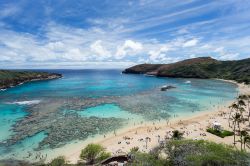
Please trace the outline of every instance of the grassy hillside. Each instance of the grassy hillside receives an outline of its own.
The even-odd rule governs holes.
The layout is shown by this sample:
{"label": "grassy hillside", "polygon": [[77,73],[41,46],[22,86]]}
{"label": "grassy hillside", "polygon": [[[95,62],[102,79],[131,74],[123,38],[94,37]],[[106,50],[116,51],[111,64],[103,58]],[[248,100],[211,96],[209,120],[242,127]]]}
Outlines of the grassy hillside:
{"label": "grassy hillside", "polygon": [[209,57],[202,57],[200,58],[195,58],[182,61],[170,64],[155,65],[153,64],[143,64],[134,66],[130,68],[124,70],[124,73],[144,73],[142,74],[152,73],[157,76],[165,77],[188,78],[204,78],[202,79],[211,78],[218,78],[223,79],[234,80],[241,83],[242,82],[249,84],[250,82],[250,58],[241,60],[229,61],[220,61],[213,59]]}
{"label": "grassy hillside", "polygon": [[18,85],[18,84],[30,81],[39,80],[43,80],[50,79],[59,78],[63,75],[59,74],[52,73],[40,72],[23,71],[5,70],[0,70],[0,89],[7,88]]}

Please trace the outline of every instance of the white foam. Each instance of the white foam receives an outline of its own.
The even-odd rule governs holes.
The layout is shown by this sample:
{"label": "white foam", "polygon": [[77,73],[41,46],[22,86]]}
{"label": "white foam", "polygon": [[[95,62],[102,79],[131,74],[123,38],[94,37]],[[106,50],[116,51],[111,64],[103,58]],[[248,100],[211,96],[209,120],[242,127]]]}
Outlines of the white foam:
{"label": "white foam", "polygon": [[185,81],[186,84],[190,84],[192,82],[188,80],[189,81]]}
{"label": "white foam", "polygon": [[28,101],[21,101],[13,102],[10,104],[15,104],[24,105],[28,105],[37,104],[41,102],[41,100],[32,100]]}

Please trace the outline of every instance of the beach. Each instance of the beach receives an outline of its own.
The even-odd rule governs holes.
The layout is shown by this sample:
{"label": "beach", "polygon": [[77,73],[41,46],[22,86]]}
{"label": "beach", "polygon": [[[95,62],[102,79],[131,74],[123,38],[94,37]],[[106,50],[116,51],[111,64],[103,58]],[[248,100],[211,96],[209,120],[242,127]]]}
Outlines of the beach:
{"label": "beach", "polygon": [[[219,122],[223,128],[223,129],[232,131],[232,129],[228,127],[229,106],[235,101],[231,101],[218,106],[214,106],[213,110],[207,111],[203,111],[199,113],[195,113],[191,116],[183,118],[184,117],[175,117],[169,120],[156,122],[144,123],[118,131],[118,132],[109,134],[104,137],[100,137],[96,139],[89,140],[88,143],[97,143],[103,145],[109,153],[110,151],[112,155],[116,155],[123,154],[129,152],[131,148],[135,147],[139,147],[139,150],[143,152],[148,152],[158,145],[166,139],[170,138],[173,130],[178,130],[184,133],[183,137],[187,139],[200,140],[206,140],[224,144],[233,145],[233,136],[222,138],[206,132],[207,127],[211,126],[215,122]],[[70,148],[65,155],[68,162],[73,163],[77,163],[79,160],[79,156],[81,151],[87,144],[80,144],[74,149]],[[239,94],[250,94],[250,87],[247,85],[235,83],[234,81],[225,81],[229,82],[234,83],[238,85]],[[241,143],[237,142],[235,147],[240,148],[240,144]],[[237,135],[236,140],[240,139]]]}

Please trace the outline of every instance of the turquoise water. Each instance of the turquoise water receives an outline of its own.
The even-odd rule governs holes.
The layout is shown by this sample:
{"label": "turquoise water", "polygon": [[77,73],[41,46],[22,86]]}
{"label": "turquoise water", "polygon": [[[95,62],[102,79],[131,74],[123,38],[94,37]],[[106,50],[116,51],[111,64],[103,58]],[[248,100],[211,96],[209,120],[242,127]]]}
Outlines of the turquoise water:
{"label": "turquoise water", "polygon": [[117,118],[121,118],[121,117],[126,119],[129,118],[133,117],[134,115],[127,112],[123,110],[118,106],[113,104],[102,104],[104,105],[100,105],[93,107],[88,108],[81,111],[78,111],[80,116],[89,117],[94,116],[106,118],[113,117]]}
{"label": "turquoise water", "polygon": [[0,141],[4,141],[5,140],[12,134],[11,128],[12,124],[13,126],[17,120],[25,116],[27,113],[23,111],[23,106],[19,106],[10,104],[1,104],[0,107],[0,124],[1,128],[0,133]]}
{"label": "turquoise water", "polygon": [[[216,106],[214,105],[222,104],[235,98],[237,94],[237,87],[233,84],[217,80],[183,79],[165,78],[149,77],[142,75],[133,75],[121,74],[121,70],[48,70],[52,72],[62,73],[65,77],[55,80],[32,82],[28,83],[0,92],[0,159],[12,158],[30,160],[34,160],[35,154],[45,149],[51,149],[63,146],[69,142],[76,140],[83,140],[96,134],[102,134],[106,132],[116,130],[129,124],[138,123],[142,121],[152,121],[162,119],[170,118],[174,115],[182,116],[191,115],[195,112],[210,110]],[[164,85],[172,85],[177,88],[164,92],[160,91],[160,87]],[[86,125],[79,125],[79,123],[86,123]],[[31,151],[33,155],[28,157]]]}

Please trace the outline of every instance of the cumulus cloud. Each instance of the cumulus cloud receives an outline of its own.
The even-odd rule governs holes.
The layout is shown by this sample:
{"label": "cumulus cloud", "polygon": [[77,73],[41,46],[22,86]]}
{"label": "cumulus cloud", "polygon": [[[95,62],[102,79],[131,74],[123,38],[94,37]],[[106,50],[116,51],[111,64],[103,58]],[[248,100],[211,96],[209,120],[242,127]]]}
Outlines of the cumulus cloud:
{"label": "cumulus cloud", "polygon": [[1,55],[0,62],[1,66],[12,66],[19,68],[23,66],[36,68],[49,68],[52,66],[56,67],[60,66],[63,68],[75,68],[73,67],[83,68],[89,65],[101,64],[106,65],[113,65],[108,67],[119,67],[134,64],[135,62],[140,63],[171,63],[186,58],[211,55],[215,58],[225,60],[238,58],[240,55],[236,50],[240,49],[246,52],[250,51],[245,43],[249,43],[250,38],[246,38],[243,44],[235,44],[241,42],[238,40],[221,40],[216,42],[212,41],[207,42],[198,36],[189,36],[189,35],[178,37],[165,41],[160,41],[153,38],[151,39],[136,39],[132,38],[128,39],[115,32],[93,27],[88,29],[74,28],[51,23],[46,27],[45,31],[44,38],[38,38],[38,37],[28,33],[20,33],[4,29],[0,29],[0,49]]}
{"label": "cumulus cloud", "polygon": [[149,59],[154,62],[156,62],[160,60],[163,60],[165,57],[167,52],[171,50],[171,47],[169,45],[165,45],[156,50],[149,51]]}
{"label": "cumulus cloud", "polygon": [[137,42],[130,40],[126,40],[122,46],[118,46],[117,49],[116,53],[115,55],[116,59],[121,59],[128,55],[132,56],[133,55],[137,54],[138,53],[143,49],[143,45],[139,42]]}
{"label": "cumulus cloud", "polygon": [[102,60],[110,57],[111,55],[111,53],[105,48],[104,47],[102,44],[102,41],[100,40],[98,40],[96,41],[90,45],[91,51],[96,55],[96,59],[98,60]]}
{"label": "cumulus cloud", "polygon": [[[71,67],[80,63],[93,65],[102,61],[104,65],[112,64],[113,67],[125,67],[123,66],[134,64],[131,60],[127,58],[122,61],[118,60],[129,55],[135,55],[141,51],[143,47],[141,43],[132,40],[128,40],[121,38],[114,33],[102,30],[98,28],[82,29],[73,28],[55,24],[54,23],[47,26],[45,33],[45,38],[38,38],[32,34],[24,33],[19,33],[9,30],[4,29],[0,30],[0,50],[1,54],[0,63],[2,67],[11,65],[12,63],[17,68],[22,67],[25,63],[27,69],[28,66],[32,66],[32,68],[51,68],[51,66],[45,66],[48,65],[60,66],[66,65],[66,61],[72,64],[65,67]],[[85,65],[77,67],[82,68],[87,67]],[[8,61],[8,64],[4,63]],[[115,65],[116,61],[118,65]],[[106,68],[103,65],[102,68]]]}

